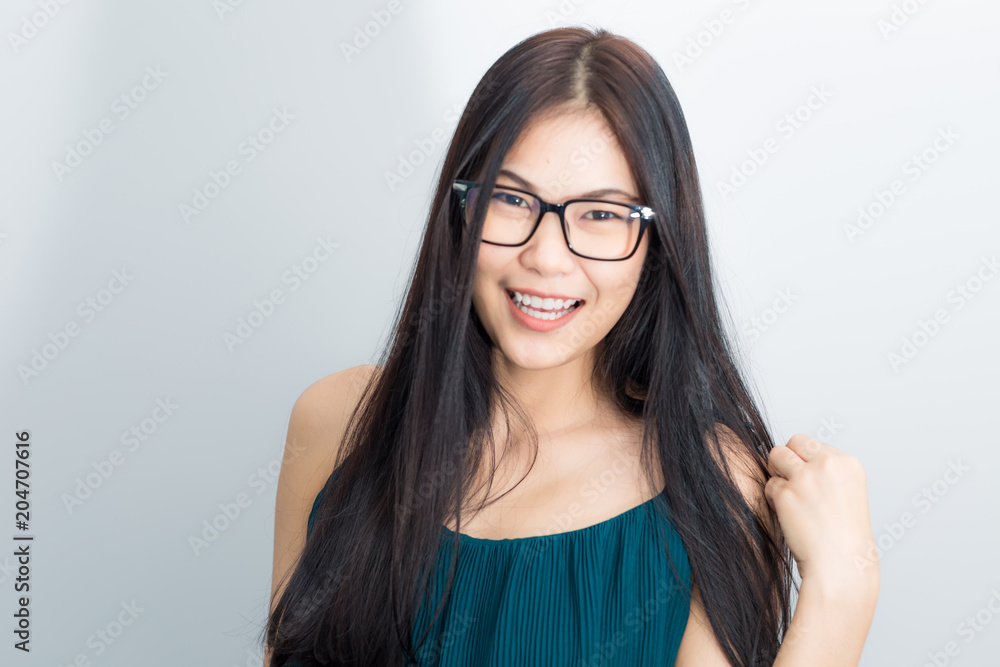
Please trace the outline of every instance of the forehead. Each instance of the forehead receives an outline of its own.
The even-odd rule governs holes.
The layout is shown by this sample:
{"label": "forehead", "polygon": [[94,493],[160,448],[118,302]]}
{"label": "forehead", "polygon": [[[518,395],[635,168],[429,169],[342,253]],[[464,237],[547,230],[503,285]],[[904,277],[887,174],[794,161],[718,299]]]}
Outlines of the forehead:
{"label": "forehead", "polygon": [[505,158],[502,168],[519,176],[530,184],[530,189],[548,200],[564,198],[599,189],[615,188],[636,196],[636,187],[628,161],[613,132],[599,112],[594,110],[549,113],[533,120],[525,128]]}

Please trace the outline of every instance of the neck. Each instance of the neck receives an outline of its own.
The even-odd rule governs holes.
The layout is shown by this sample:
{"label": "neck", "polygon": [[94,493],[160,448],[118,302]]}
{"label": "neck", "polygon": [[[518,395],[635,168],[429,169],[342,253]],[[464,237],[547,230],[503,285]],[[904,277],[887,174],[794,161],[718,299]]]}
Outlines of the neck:
{"label": "neck", "polygon": [[502,354],[499,349],[495,349],[498,380],[511,396],[520,404],[540,435],[553,436],[568,432],[601,419],[609,414],[608,402],[600,396],[592,381],[595,349],[557,367],[542,369],[527,369],[513,365]]}

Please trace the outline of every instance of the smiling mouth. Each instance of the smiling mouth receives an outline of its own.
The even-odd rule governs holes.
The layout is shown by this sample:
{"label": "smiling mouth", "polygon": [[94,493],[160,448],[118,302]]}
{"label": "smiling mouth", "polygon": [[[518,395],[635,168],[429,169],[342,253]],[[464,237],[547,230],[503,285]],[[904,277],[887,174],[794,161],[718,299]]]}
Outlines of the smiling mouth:
{"label": "smiling mouth", "polygon": [[548,321],[558,319],[565,316],[585,303],[583,299],[542,299],[521,294],[512,290],[504,289],[507,295],[518,309],[527,315],[536,319]]}

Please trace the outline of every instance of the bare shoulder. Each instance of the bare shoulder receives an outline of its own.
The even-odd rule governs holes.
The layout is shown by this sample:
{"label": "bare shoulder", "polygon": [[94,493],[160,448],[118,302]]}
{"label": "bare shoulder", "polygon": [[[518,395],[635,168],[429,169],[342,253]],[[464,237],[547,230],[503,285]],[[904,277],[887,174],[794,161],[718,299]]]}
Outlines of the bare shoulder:
{"label": "bare shoulder", "polygon": [[359,365],[337,372],[318,380],[306,388],[294,403],[290,418],[286,443],[286,462],[290,464],[300,454],[315,456],[335,454],[347,420],[359,399],[368,382],[380,367],[372,365]]}
{"label": "bare shoulder", "polygon": [[348,420],[368,382],[382,367],[371,365],[362,365],[349,368],[327,376],[308,386],[294,403],[289,420],[285,445],[276,491],[272,585],[272,608],[284,584],[282,580],[296,562],[305,544],[307,520],[315,498],[332,472]]}
{"label": "bare shoulder", "polygon": [[760,516],[766,516],[769,510],[763,488],[769,476],[759,466],[754,455],[747,444],[743,442],[733,430],[721,422],[717,422],[713,427],[719,446],[718,451],[708,443],[710,452],[717,462],[724,461],[748,504]]}
{"label": "bare shoulder", "polygon": [[293,520],[307,502],[311,508],[312,501],[332,472],[349,417],[357,404],[368,382],[381,367],[361,364],[327,376],[308,386],[296,400],[290,415],[278,487],[277,512],[289,509]]}
{"label": "bare shoulder", "polygon": [[[742,466],[747,466],[752,459],[745,443],[741,440],[733,429],[721,422],[716,422],[713,427],[715,437],[717,438],[722,453],[730,464],[738,463]],[[714,449],[710,449],[713,455],[717,453]],[[706,433],[706,438],[711,434]]]}

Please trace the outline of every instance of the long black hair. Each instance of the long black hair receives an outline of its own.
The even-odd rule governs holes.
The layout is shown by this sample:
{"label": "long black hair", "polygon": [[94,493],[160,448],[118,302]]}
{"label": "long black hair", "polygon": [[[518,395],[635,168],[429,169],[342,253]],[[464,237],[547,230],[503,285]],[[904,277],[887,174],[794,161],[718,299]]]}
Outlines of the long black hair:
{"label": "long black hair", "polygon": [[[390,340],[351,417],[338,453],[336,483],[327,480],[312,532],[266,625],[273,665],[418,665],[416,654],[425,637],[411,636],[415,617],[436,566],[443,525],[452,518],[460,532],[460,510],[474,493],[470,481],[496,469],[493,424],[498,409],[537,436],[525,412],[495,377],[492,344],[470,301],[486,199],[479,197],[467,233],[451,186],[456,177],[482,181],[488,192],[508,152],[528,123],[545,113],[569,109],[598,109],[625,153],[643,202],[658,213],[649,230],[649,248],[632,301],[598,347],[593,378],[605,397],[623,412],[645,421],[641,456],[652,486],[655,464],[666,482],[662,498],[683,541],[711,627],[733,666],[771,665],[789,623],[791,556],[769,513],[749,506],[726,461],[734,451],[763,486],[772,439],[736,364],[715,296],[701,193],[689,134],[678,100],[662,69],[640,45],[605,30],[574,27],[542,31],[513,46],[485,73],[464,109],[444,160],[415,267]],[[445,593],[434,613],[444,609],[457,559],[452,557]]]}

